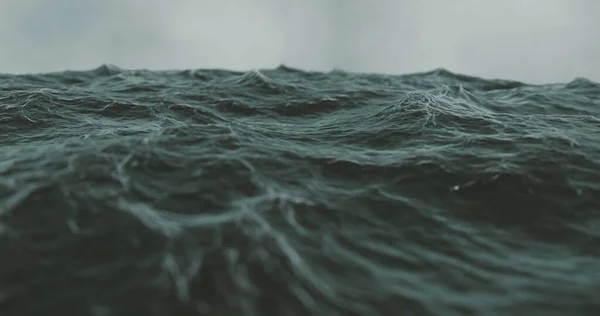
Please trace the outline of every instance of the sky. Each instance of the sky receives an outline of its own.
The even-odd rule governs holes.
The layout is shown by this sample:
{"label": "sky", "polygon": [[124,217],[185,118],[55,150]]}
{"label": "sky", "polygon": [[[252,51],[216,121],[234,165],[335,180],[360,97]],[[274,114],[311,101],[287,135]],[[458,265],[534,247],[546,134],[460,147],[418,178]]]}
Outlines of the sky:
{"label": "sky", "polygon": [[600,1],[590,0],[239,0],[0,0],[0,73],[31,73],[91,69],[103,64],[111,64],[128,69],[184,69],[215,68],[237,70],[273,68],[282,64],[306,70],[328,71],[338,69],[354,72],[401,74],[444,68],[454,72],[488,78],[512,79],[533,83],[567,82],[580,76],[600,82]]}

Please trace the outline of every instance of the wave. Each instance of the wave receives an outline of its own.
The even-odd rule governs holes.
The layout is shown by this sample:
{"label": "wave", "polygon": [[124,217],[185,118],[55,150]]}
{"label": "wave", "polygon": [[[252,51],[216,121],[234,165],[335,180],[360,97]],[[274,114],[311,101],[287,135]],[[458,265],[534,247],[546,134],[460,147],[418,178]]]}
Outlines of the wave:
{"label": "wave", "polygon": [[0,314],[163,315],[315,315],[592,314],[599,306],[594,293],[598,293],[600,198],[600,84],[580,77],[568,83],[533,85],[510,80],[478,78],[441,69],[406,75],[359,74],[341,71],[311,72],[286,66],[243,72],[214,69],[152,71],[123,69],[109,64],[91,70],[0,76],[0,254],[3,259],[0,274]]}

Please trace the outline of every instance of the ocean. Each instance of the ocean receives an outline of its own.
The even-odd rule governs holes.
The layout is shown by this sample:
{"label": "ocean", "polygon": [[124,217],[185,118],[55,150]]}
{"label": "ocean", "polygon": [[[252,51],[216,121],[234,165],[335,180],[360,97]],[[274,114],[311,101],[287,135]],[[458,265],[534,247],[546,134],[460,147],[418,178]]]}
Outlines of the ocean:
{"label": "ocean", "polygon": [[167,315],[445,315],[596,315],[600,310],[600,84],[581,77],[565,83],[537,85],[510,80],[478,78],[441,69],[406,75],[359,74],[341,71],[313,72],[287,67],[241,72],[214,69],[173,71],[130,70],[104,64],[90,71],[68,71],[42,74],[0,75],[0,316],[35,315],[150,316]]}

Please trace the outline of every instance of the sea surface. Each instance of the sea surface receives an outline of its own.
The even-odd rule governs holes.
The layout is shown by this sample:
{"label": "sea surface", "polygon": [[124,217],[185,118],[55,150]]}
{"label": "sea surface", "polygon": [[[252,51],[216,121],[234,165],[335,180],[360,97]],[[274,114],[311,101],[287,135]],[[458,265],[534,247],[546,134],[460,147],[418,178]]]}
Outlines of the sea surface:
{"label": "sea surface", "polygon": [[278,316],[307,315],[597,315],[600,311],[600,84],[583,78],[557,84],[535,85],[508,80],[491,80],[453,73],[443,69],[407,75],[358,74],[341,71],[311,72],[285,67],[245,72],[218,70],[150,71],[103,65],[93,70],[21,75],[0,74],[0,316],[40,315],[145,316],[171,315]]}

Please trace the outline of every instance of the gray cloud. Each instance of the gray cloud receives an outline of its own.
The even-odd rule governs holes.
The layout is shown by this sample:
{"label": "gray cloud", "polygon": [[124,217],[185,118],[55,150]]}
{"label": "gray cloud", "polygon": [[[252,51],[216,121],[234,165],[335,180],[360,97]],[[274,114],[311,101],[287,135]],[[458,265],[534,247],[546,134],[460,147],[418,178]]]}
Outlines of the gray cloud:
{"label": "gray cloud", "polygon": [[443,67],[452,71],[486,77],[507,78],[539,83],[565,81],[579,76],[600,81],[600,22],[597,18],[600,2],[592,0],[453,0],[364,1],[360,0],[247,0],[196,1],[192,0],[107,0],[103,1],[81,0],[5,0],[0,3],[0,72],[19,73],[93,68],[103,63],[110,63],[126,68],[170,69],[177,68],[220,68],[235,69],[270,68],[282,64],[305,69],[326,70],[337,68],[358,72],[405,73]]}

